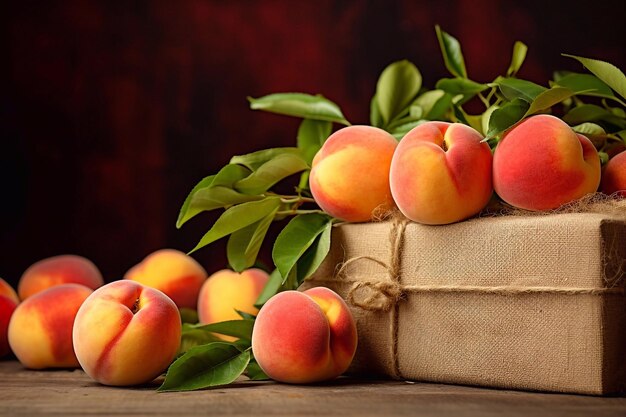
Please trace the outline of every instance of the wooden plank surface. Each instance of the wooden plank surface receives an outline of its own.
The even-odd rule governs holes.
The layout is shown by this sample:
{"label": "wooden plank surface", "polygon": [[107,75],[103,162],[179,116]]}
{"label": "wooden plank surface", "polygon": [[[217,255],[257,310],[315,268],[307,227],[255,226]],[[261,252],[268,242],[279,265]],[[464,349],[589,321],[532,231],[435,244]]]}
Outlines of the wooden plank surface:
{"label": "wooden plank surface", "polygon": [[226,387],[209,390],[181,393],[157,393],[154,385],[136,388],[119,388],[100,386],[79,370],[30,371],[25,369],[14,360],[0,362],[0,416],[88,416],[111,415],[184,417],[194,415],[237,416],[300,416],[406,416],[410,415],[429,416],[568,416],[626,416],[626,398],[609,398],[499,390],[450,385],[342,378],[325,384],[301,386],[264,382],[245,381]]}

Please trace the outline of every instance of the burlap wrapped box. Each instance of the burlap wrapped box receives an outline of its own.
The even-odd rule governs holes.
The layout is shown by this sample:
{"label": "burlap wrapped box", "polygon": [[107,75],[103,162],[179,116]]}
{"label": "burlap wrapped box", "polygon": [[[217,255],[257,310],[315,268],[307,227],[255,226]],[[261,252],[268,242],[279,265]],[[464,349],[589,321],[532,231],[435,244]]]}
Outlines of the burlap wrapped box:
{"label": "burlap wrapped box", "polygon": [[479,218],[445,226],[426,226],[399,219],[375,223],[339,225],[333,229],[331,251],[316,274],[303,284],[303,288],[323,285],[333,289],[346,299],[357,321],[360,342],[350,372],[360,374],[381,374],[401,379],[519,389],[606,395],[624,392],[626,384],[626,304],[624,287],[626,266],[626,220],[606,214],[577,213],[539,216],[506,216]]}

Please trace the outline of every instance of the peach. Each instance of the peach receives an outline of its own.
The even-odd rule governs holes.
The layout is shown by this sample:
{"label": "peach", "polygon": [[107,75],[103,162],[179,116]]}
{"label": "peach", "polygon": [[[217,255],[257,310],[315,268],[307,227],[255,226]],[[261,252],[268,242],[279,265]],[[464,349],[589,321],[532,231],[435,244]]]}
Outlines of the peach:
{"label": "peach", "polygon": [[[269,275],[263,270],[252,268],[239,273],[225,269],[216,272],[209,277],[201,288],[198,300],[198,314],[199,322],[203,324],[210,324],[224,321],[242,319],[236,310],[255,315],[259,311],[254,305],[261,292],[269,279]],[[225,340],[235,340],[231,337],[218,335]]]}
{"label": "peach", "polygon": [[4,296],[15,301],[16,305],[20,301],[16,292],[15,291],[4,279],[0,278],[0,296]]}
{"label": "peach", "polygon": [[596,191],[600,182],[600,160],[596,149],[588,138],[573,131],[566,123],[554,116],[542,114],[530,117],[517,124],[502,137],[495,150],[493,164],[493,179],[495,192],[506,202],[518,208],[536,211],[555,209],[559,207]]}
{"label": "peach", "polygon": [[101,274],[97,267],[89,260],[83,257],[75,255],[60,255],[41,260],[31,265],[22,275],[18,284],[18,291],[19,297],[23,300],[39,292],[56,285],[73,283],[80,284],[92,289],[95,289],[103,285],[103,279]]}
{"label": "peach", "polygon": [[184,253],[173,249],[161,249],[150,254],[142,261],[133,267],[125,274],[124,278],[135,281],[147,286],[160,290],[171,298],[179,308],[187,308],[196,309],[199,291],[207,276],[207,272],[196,260]]}
{"label": "peach", "polygon": [[611,158],[604,168],[601,178],[601,185],[600,187],[602,192],[609,195],[615,194],[626,198],[626,151],[624,151]]}
{"label": "peach", "polygon": [[426,122],[412,129],[401,140],[392,159],[389,179],[393,198],[400,211],[409,219],[424,224],[446,224],[463,220],[477,213],[486,206],[492,194],[492,185],[491,172],[492,156],[489,146],[482,142],[483,138],[480,133],[468,126],[458,123],[436,122]]}
{"label": "peach", "polygon": [[332,216],[346,221],[357,222],[369,221],[378,214],[382,214],[393,207],[388,178],[390,164],[397,142],[393,136],[381,129],[369,126],[349,126],[335,132],[329,137],[313,159],[309,180],[311,192],[318,205],[326,212]]}
{"label": "peach", "polygon": [[8,328],[10,320],[14,311],[17,306],[17,302],[13,299],[0,294],[0,358],[10,353],[11,350],[8,341]]}
{"label": "peach", "polygon": [[333,291],[324,287],[315,287],[303,292],[287,291],[279,293],[266,302],[259,312],[255,322],[252,337],[252,349],[256,360],[263,371],[274,380],[290,383],[309,383],[333,379],[346,371],[354,356],[357,344],[357,332],[355,322],[351,313],[345,302]]}
{"label": "peach", "polygon": [[25,367],[33,369],[56,368],[71,368],[79,366],[72,344],[72,328],[78,310],[85,299],[92,293],[92,289],[79,284],[61,284],[40,292],[30,297],[17,306],[10,321],[8,331],[8,338],[10,346],[17,358]]}
{"label": "peach", "polygon": [[13,289],[7,282],[0,278],[0,357],[7,355],[10,351],[10,347],[8,343],[8,325],[13,312],[19,302],[19,299],[16,293]]}
{"label": "peach", "polygon": [[85,301],[77,313],[73,331],[73,343],[77,358],[84,371],[92,378],[101,384],[119,386],[135,385],[149,382],[161,374],[168,367],[175,356],[179,347],[182,328],[179,310],[173,301],[160,291],[129,280],[120,280],[108,284],[93,292]]}

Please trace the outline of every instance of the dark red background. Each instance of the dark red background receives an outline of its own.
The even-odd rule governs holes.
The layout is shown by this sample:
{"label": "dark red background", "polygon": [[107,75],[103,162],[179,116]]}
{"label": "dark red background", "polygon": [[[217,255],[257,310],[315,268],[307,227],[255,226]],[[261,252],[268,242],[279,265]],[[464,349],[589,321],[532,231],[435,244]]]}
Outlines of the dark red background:
{"label": "dark red background", "polygon": [[[523,40],[530,48],[521,76],[546,85],[553,69],[582,70],[576,62],[560,56],[561,52],[606,59],[623,69],[625,64],[624,1],[500,1],[496,0],[438,1],[215,1],[43,2],[15,1],[2,6],[1,151],[1,200],[0,275],[14,284],[27,266],[39,259],[61,253],[77,253],[91,258],[102,270],[107,281],[114,280],[151,251],[165,246],[189,251],[210,224],[211,216],[202,216],[177,231],[174,226],[179,207],[194,183],[227,163],[230,156],[269,147],[294,145],[297,120],[250,111],[245,97],[290,91],[321,93],[338,103],[352,123],[367,123],[370,98],[380,71],[392,61],[407,58],[418,66],[428,87],[446,74],[433,28],[436,23],[461,40],[470,76],[477,81],[489,81],[507,69],[514,40]],[[223,244],[201,250],[196,256],[210,272],[225,265]]]}

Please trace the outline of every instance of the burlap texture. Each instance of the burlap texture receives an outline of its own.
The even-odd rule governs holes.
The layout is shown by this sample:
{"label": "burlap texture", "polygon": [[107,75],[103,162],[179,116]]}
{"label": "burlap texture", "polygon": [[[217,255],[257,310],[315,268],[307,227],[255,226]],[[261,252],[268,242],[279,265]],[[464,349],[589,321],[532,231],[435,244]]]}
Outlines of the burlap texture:
{"label": "burlap texture", "polygon": [[[398,233],[399,223],[390,221],[362,224],[344,224],[333,229],[331,252],[316,274],[303,284],[303,288],[323,285],[332,288],[348,301],[357,322],[360,346],[350,371],[361,374],[381,374],[403,379],[520,389],[592,394],[611,394],[624,391],[626,380],[626,306],[624,292],[626,261],[626,221],[601,214],[578,213],[541,216],[507,216],[476,219],[446,226],[428,226],[405,222]],[[393,281],[398,283],[401,291],[394,291]]]}

